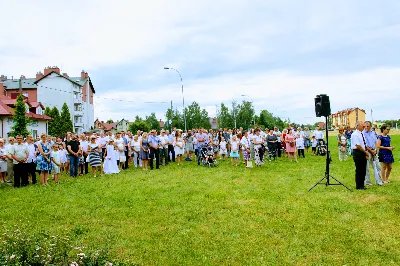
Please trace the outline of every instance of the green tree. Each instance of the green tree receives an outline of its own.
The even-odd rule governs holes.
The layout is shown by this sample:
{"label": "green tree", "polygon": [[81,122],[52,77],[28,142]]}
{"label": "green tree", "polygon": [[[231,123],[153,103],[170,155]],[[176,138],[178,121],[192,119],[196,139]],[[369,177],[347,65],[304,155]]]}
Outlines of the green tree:
{"label": "green tree", "polygon": [[135,121],[129,126],[129,130],[134,133],[135,133],[139,130],[146,132],[149,132],[151,128],[150,127],[145,121]]}
{"label": "green tree", "polygon": [[253,103],[249,101],[243,101],[242,104],[237,105],[237,112],[236,116],[237,124],[237,128],[243,127],[241,128],[247,129],[251,127],[255,123],[254,119],[255,111],[253,105]]}
{"label": "green tree", "polygon": [[24,97],[21,95],[19,95],[16,102],[14,115],[13,116],[14,125],[12,126],[12,130],[10,133],[11,136],[23,135],[21,136],[25,137],[29,135],[29,131],[27,130],[27,126],[29,122],[29,118],[27,116],[26,118],[27,109],[24,101]]}
{"label": "green tree", "polygon": [[174,112],[173,111],[172,122],[172,127],[175,127],[179,129],[183,129],[184,127],[184,123],[183,114],[181,114],[176,108]]}
{"label": "green tree", "polygon": [[219,109],[217,112],[217,120],[218,128],[233,128],[234,122],[233,122],[234,120],[232,115],[227,106],[223,103],[222,102]]}
{"label": "green tree", "polygon": [[105,122],[109,124],[110,124],[115,122],[111,119],[110,119]]}
{"label": "green tree", "polygon": [[[60,114],[58,109],[55,105],[51,110],[51,115],[50,115],[53,119],[51,126],[51,127],[49,125],[49,134],[52,136],[60,136],[65,133],[62,130],[62,126]],[[51,129],[51,132],[50,130]]]}
{"label": "green tree", "polygon": [[66,134],[68,132],[73,132],[74,127],[73,126],[73,121],[72,123],[70,112],[67,104],[65,102],[62,107],[61,114],[61,120],[60,118],[61,124],[60,122],[61,126],[60,127],[62,131],[62,134]]}
{"label": "green tree", "polygon": [[[165,125],[166,129],[172,129],[172,121],[174,114],[174,113],[173,109],[169,108],[168,108],[166,113],[165,116],[166,120],[166,124]],[[170,122],[171,120],[171,124]]]}
{"label": "green tree", "polygon": [[268,128],[270,129],[274,127],[276,123],[276,120],[274,116],[270,112],[266,110],[262,110],[260,113],[260,114],[259,118],[257,122],[261,127],[262,124],[263,128]]}
{"label": "green tree", "polygon": [[203,127],[204,128],[209,129],[211,126],[208,113],[205,109],[201,109],[199,104],[198,103],[194,101],[194,102],[185,108],[187,128],[199,128]]}
{"label": "green tree", "polygon": [[151,115],[150,116],[146,116],[146,120],[145,121],[150,127],[150,129],[154,129],[158,131],[159,130],[161,129],[159,122],[159,121],[156,117],[155,113],[151,113]]}

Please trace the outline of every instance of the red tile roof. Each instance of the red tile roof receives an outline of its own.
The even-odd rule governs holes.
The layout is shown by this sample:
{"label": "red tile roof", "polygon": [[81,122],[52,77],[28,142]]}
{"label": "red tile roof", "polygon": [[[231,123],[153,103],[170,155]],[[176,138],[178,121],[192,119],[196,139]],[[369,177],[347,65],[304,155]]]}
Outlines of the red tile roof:
{"label": "red tile roof", "polygon": [[35,114],[31,112],[27,113],[26,112],[26,116],[30,118],[32,118],[38,120],[52,120],[52,118],[46,115]]}
{"label": "red tile roof", "polygon": [[1,101],[0,102],[0,115],[2,116],[6,116],[13,115],[13,109],[11,108]]}

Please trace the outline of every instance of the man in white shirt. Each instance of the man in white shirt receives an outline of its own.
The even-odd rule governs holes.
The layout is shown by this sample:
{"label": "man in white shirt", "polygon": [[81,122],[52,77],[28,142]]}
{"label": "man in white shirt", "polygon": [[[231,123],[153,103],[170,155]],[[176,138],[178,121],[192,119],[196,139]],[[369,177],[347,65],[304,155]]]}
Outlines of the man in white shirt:
{"label": "man in white shirt", "polygon": [[31,175],[32,184],[36,184],[36,164],[37,150],[37,146],[33,143],[33,139],[32,136],[27,136],[27,140],[26,145],[28,149],[28,153],[29,153],[26,163],[26,168],[27,172]]}
{"label": "man in white shirt", "polygon": [[84,161],[84,165],[81,165],[80,167],[81,171],[81,175],[83,175],[83,171],[85,171],[85,174],[88,174],[88,161],[87,163],[88,149],[89,143],[86,139],[86,135],[84,134],[83,133],[80,137],[80,145],[82,152]]}
{"label": "man in white shirt", "polygon": [[366,190],[364,183],[366,172],[367,161],[369,158],[369,154],[366,149],[366,145],[365,138],[362,132],[365,124],[361,121],[358,122],[356,122],[356,129],[351,136],[351,147],[352,151],[353,159],[355,163],[356,171],[356,175],[355,179],[356,183],[356,190]]}
{"label": "man in white shirt", "polygon": [[168,165],[168,145],[169,139],[168,141],[168,136],[165,135],[165,131],[163,130],[162,129],[159,137],[160,141],[159,146],[160,152],[160,165],[163,165],[163,156],[164,158],[164,164],[167,165]]}
{"label": "man in white shirt", "polygon": [[23,138],[21,135],[17,135],[19,136],[16,136],[17,144],[13,145],[10,151],[11,156],[13,160],[14,168],[14,187],[16,187],[25,186],[29,184],[28,179],[28,175],[25,162],[28,159],[29,153],[27,146],[23,143]]}
{"label": "man in white shirt", "polygon": [[322,131],[320,130],[320,126],[317,126],[315,130],[313,132],[313,136],[315,136],[315,137],[318,142],[321,141],[325,144],[324,139],[324,135]]}

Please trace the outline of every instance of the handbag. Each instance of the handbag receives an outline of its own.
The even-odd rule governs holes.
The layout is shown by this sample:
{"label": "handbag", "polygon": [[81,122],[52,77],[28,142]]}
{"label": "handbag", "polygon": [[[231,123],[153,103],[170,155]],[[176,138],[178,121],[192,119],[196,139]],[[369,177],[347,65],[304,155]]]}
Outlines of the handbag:
{"label": "handbag", "polygon": [[294,142],[290,142],[290,147],[294,147],[295,145],[295,143]]}
{"label": "handbag", "polygon": [[246,168],[252,168],[253,167],[252,162],[253,161],[247,161]]}

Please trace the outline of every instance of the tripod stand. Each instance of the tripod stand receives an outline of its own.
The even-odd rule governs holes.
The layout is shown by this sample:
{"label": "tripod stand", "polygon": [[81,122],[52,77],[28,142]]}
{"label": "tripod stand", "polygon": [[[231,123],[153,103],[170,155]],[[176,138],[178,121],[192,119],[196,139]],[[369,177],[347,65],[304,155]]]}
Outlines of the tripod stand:
{"label": "tripod stand", "polygon": [[[326,144],[327,148],[326,157],[326,167],[325,176],[318,182],[312,187],[308,190],[308,192],[318,185],[321,185],[325,184],[325,186],[334,185],[339,185],[343,186],[349,190],[349,191],[353,191],[345,185],[330,174],[330,168],[329,166],[331,162],[330,151],[329,152],[328,129],[328,118],[329,117],[325,116],[326,124],[325,122],[326,140],[327,138]],[[331,180],[329,179],[332,179],[336,181],[338,183],[331,183]]]}

